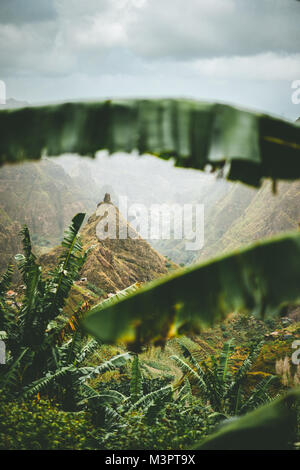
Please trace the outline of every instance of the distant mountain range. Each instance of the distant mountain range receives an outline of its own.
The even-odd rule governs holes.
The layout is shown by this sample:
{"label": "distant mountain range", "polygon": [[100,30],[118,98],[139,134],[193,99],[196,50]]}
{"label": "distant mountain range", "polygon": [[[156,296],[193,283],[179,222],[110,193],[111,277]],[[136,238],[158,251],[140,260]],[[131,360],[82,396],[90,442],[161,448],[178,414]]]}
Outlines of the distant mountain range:
{"label": "distant mountain range", "polygon": [[[43,254],[59,243],[66,228],[75,214],[80,211],[91,215],[106,192],[110,192],[113,203],[118,205],[119,196],[126,196],[129,204],[143,204],[149,209],[152,204],[203,204],[205,212],[205,242],[202,251],[186,251],[185,246],[186,240],[148,240],[152,247],[177,264],[188,264],[208,258],[249,243],[256,240],[289,230],[296,230],[300,221],[300,182],[286,183],[281,181],[278,186],[278,193],[275,198],[272,192],[270,183],[266,181],[258,191],[240,184],[229,183],[214,176],[197,171],[174,168],[171,161],[164,161],[152,156],[142,157],[136,155],[118,154],[111,157],[101,151],[97,159],[80,158],[73,155],[44,159],[37,163],[29,163],[12,166],[5,166],[0,169],[0,272],[4,269],[9,259],[20,250],[20,239],[17,235],[23,224],[27,224],[31,233],[35,248],[38,254]],[[24,106],[29,103],[11,99],[6,102],[8,107]]]}
{"label": "distant mountain range", "polygon": [[28,106],[30,105],[27,101],[23,101],[17,100],[13,98],[8,98],[5,104],[0,104],[0,109],[8,108],[8,109],[12,108],[16,108]]}

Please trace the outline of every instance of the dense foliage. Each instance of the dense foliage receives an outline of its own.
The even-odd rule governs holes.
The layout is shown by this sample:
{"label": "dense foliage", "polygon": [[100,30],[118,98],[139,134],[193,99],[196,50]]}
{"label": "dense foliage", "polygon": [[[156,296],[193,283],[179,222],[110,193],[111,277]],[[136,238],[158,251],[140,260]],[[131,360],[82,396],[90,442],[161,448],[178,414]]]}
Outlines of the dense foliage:
{"label": "dense foliage", "polygon": [[[103,361],[91,362],[101,340],[114,343],[121,338],[137,352],[151,340],[157,345],[163,344],[176,333],[197,332],[234,311],[249,311],[260,318],[273,317],[289,304],[299,302],[299,265],[300,235],[293,234],[261,243],[202,265],[183,270],[134,292],[125,292],[96,306],[88,315],[80,308],[64,322],[63,307],[86,259],[78,235],[85,214],[77,214],[64,238],[62,254],[55,268],[46,276],[33,253],[28,228],[23,229],[23,254],[15,257],[23,279],[24,291],[21,302],[8,300],[7,295],[13,272],[10,265],[0,282],[0,330],[7,347],[7,362],[0,370],[0,391],[5,402],[1,408],[0,443],[1,448],[151,448],[181,448],[197,446],[201,449],[292,448],[297,438],[297,417],[300,391],[294,390],[275,401],[269,392],[270,374],[253,389],[243,388],[258,351],[255,346],[234,373],[229,366],[232,350],[231,342],[226,343],[217,358],[213,356],[200,363],[187,348],[181,347],[181,356],[174,355],[173,360],[184,373],[178,381],[171,381],[146,391],[140,357],[125,351]],[[245,112],[228,106],[180,100],[128,100],[97,103],[75,103],[0,111],[0,127],[3,133],[0,143],[0,163],[39,158],[44,150],[54,155],[69,152],[94,155],[98,149],[150,152],[166,158],[175,157],[177,165],[202,169],[208,164],[228,178],[259,186],[263,177],[272,177],[276,193],[276,178],[293,179],[300,177],[299,153],[300,139],[299,126],[263,115]],[[102,375],[118,370],[125,370],[131,360],[130,383],[126,390],[96,387]],[[33,128],[38,138],[28,139]],[[86,331],[95,336],[98,341],[88,338]],[[83,316],[84,332],[79,326]]]}
{"label": "dense foliage", "polygon": [[[78,277],[86,257],[82,250],[78,232],[83,219],[81,214],[75,217],[62,243],[63,250],[58,264],[53,271],[44,274],[33,253],[29,233],[26,227],[22,230],[24,254],[15,256],[23,279],[23,294],[12,302],[6,295],[12,281],[13,268],[9,265],[0,282],[1,334],[7,344],[7,362],[0,369],[0,387],[2,396],[0,436],[0,447],[12,449],[61,449],[65,448],[132,449],[182,449],[193,446],[213,432],[220,423],[230,417],[245,413],[272,399],[267,390],[273,377],[269,375],[246,394],[243,387],[260,350],[260,345],[253,345],[249,353],[240,366],[233,373],[232,364],[233,344],[226,342],[218,357],[209,357],[200,363],[183,343],[179,343],[181,353],[171,357],[183,374],[178,383],[171,374],[160,381],[145,375],[145,363],[132,353],[124,352],[95,363],[93,357],[100,347],[100,343],[88,337],[79,327],[80,320],[87,312],[84,304],[69,318],[65,317],[63,309],[74,281]],[[102,309],[115,305],[121,300],[139,289],[138,284],[133,286],[102,302]],[[127,379],[117,383],[110,381],[106,385],[101,382],[101,375],[122,369]],[[155,369],[157,363],[148,361]]]}
{"label": "dense foliage", "polygon": [[46,400],[35,400],[23,402],[6,402],[2,396],[0,406],[0,450],[40,450],[44,449],[59,450],[65,449],[72,450],[90,449],[95,448],[95,440],[92,435],[91,430],[91,422],[88,415],[84,413],[67,413],[61,410],[55,405]]}

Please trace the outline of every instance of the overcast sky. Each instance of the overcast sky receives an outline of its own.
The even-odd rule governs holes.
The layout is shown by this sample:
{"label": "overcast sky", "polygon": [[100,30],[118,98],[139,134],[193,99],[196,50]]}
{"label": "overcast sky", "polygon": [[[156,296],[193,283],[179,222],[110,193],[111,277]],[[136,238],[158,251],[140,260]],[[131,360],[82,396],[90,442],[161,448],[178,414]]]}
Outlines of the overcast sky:
{"label": "overcast sky", "polygon": [[293,0],[0,0],[0,77],[6,84],[8,97],[35,102],[43,102],[72,99],[138,96],[179,96],[226,102],[274,113],[293,119],[300,116],[300,105],[292,104],[292,82],[300,78],[300,2]]}

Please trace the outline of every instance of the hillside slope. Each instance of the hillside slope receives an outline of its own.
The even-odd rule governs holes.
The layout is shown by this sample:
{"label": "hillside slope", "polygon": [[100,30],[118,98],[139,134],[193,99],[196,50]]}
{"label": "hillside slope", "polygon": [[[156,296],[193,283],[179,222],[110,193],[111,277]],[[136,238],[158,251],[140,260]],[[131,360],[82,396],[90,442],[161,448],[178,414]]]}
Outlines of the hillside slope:
{"label": "hillside slope", "polygon": [[207,215],[206,222],[205,245],[203,250],[199,255],[199,260],[210,257],[223,252],[235,249],[260,239],[270,237],[283,232],[297,229],[300,221],[300,182],[296,181],[292,183],[284,182],[279,182],[276,195],[273,194],[270,181],[266,181],[260,189],[256,191],[241,185],[235,185],[223,199],[219,201],[215,208]]}
{"label": "hillside slope", "polygon": [[[91,211],[94,206],[94,202],[87,191],[83,189],[81,185],[76,184],[61,166],[46,159],[38,163],[27,163],[22,165],[4,166],[0,172],[0,273],[4,270],[7,263],[21,248],[19,233],[22,225],[26,224],[29,228],[34,246],[39,251],[44,250],[58,243],[62,237],[65,227],[69,225],[75,213]],[[95,193],[95,189],[90,182],[89,189]]]}

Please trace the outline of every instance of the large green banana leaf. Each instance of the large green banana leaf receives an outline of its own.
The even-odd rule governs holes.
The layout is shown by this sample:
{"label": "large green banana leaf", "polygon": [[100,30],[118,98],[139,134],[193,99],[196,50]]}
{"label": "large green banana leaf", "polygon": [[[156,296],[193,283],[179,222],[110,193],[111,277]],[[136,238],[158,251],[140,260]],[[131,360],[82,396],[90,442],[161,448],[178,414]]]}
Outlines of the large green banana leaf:
{"label": "large green banana leaf", "polygon": [[197,447],[200,450],[286,450],[293,449],[293,445],[297,437],[297,412],[299,412],[300,396],[299,388],[293,390],[283,397],[275,401],[263,406],[244,416],[236,419],[224,426],[217,432],[205,440],[201,445]]}
{"label": "large green banana leaf", "polygon": [[104,308],[100,305],[93,308],[84,320],[84,326],[88,332],[105,342],[126,341],[133,349],[150,342],[158,345],[177,333],[196,332],[224,318],[229,312],[246,310],[261,318],[275,315],[287,304],[300,301],[300,232],[258,243],[247,248],[202,264],[177,271],[173,274],[150,283],[119,302]]}
{"label": "large green banana leaf", "polygon": [[74,153],[93,156],[99,149],[106,149],[110,152],[137,150],[141,153],[151,153],[165,158],[174,157],[178,166],[203,169],[209,164],[213,169],[224,166],[224,173],[228,179],[241,181],[259,187],[262,177],[269,177],[275,179],[295,179],[300,177],[300,126],[295,124],[265,115],[241,110],[226,105],[206,103],[191,100],[161,99],[159,100],[130,100],[72,103],[0,111],[0,165],[6,162],[19,162],[25,159],[39,159],[44,152],[51,156],[66,153]]}

